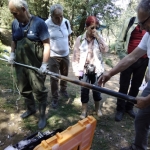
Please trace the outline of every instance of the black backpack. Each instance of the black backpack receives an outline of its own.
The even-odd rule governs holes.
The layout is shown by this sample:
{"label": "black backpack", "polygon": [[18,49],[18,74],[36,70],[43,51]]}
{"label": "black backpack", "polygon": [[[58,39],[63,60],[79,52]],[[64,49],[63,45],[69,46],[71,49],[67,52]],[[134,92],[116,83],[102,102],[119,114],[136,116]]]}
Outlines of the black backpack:
{"label": "black backpack", "polygon": [[132,17],[129,22],[128,26],[126,30],[126,33],[124,37],[124,41],[126,41],[127,34],[130,28],[133,24],[135,20],[136,17]]}

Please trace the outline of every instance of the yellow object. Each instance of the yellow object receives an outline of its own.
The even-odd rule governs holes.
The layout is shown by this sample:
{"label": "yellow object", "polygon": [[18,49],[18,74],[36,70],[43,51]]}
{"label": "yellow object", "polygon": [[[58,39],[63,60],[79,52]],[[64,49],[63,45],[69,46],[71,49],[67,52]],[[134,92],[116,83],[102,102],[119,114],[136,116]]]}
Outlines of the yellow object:
{"label": "yellow object", "polygon": [[60,133],[58,132],[57,134],[50,138],[41,142],[42,143],[38,145],[33,149],[36,150],[90,150],[90,149],[92,142],[94,134],[94,133],[96,126],[96,120],[93,116],[89,116],[84,119],[79,121],[78,122],[78,123],[74,125],[67,128],[67,129]]}

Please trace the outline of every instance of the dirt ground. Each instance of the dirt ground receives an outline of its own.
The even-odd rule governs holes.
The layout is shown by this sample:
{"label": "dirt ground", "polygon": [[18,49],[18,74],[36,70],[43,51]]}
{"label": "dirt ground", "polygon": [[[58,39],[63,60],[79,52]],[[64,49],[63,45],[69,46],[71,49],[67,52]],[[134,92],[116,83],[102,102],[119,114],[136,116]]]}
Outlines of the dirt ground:
{"label": "dirt ground", "polygon": [[[6,147],[11,144],[16,143],[22,139],[24,137],[30,133],[29,129],[27,132],[23,127],[22,129],[22,123],[25,123],[21,120],[20,116],[24,110],[21,110],[18,112],[16,105],[12,107],[15,109],[13,110],[10,109],[10,112],[7,108],[7,106],[5,107],[0,104],[0,150],[2,150]],[[110,115],[111,120],[114,122],[115,109],[116,105],[116,98],[112,96],[106,94],[102,94],[103,99],[101,102],[101,109],[103,114],[106,115],[104,114]],[[107,88],[109,89],[117,92],[118,91],[119,81],[119,74],[118,74],[114,76],[113,76],[110,81],[108,81],[105,88]],[[9,91],[5,92],[4,90],[6,89],[0,89],[0,97],[2,97],[2,100],[5,101],[9,102],[10,96]],[[117,65],[116,64],[119,60],[116,55],[110,54],[106,54],[108,55],[104,56],[112,60],[113,65]],[[76,79],[73,74],[72,70],[72,66],[70,64],[69,77],[72,78]],[[96,135],[94,136],[96,136],[103,133],[106,132],[103,130],[97,130]],[[122,146],[127,145],[129,145],[128,144],[125,139],[122,139]],[[46,81],[46,85],[49,89],[49,77],[47,77]],[[120,136],[125,131],[117,131],[117,136]],[[115,123],[116,126],[121,126],[121,128],[124,128],[124,125]],[[105,65],[106,70],[112,69],[107,65]],[[76,104],[76,102],[80,104],[80,102],[79,101],[75,101]],[[116,142],[116,146],[117,148],[117,144],[121,144]],[[132,125],[131,131],[132,130],[134,130]],[[115,128],[114,131],[117,130],[117,128]],[[95,150],[99,150],[97,149],[92,149]],[[71,56],[70,54],[70,58],[71,60]],[[135,110],[136,111],[137,111],[136,107]],[[15,97],[18,98],[18,97],[19,96]],[[100,123],[99,123],[100,125],[102,124]],[[50,92],[49,95],[50,97]],[[133,119],[132,122],[133,124]],[[111,149],[114,150],[116,149]]]}

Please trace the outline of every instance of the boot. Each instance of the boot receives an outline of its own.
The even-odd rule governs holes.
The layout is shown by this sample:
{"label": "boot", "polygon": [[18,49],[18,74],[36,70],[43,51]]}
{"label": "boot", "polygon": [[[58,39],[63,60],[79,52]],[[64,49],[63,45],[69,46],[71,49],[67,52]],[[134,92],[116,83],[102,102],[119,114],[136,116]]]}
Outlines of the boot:
{"label": "boot", "polygon": [[31,99],[27,99],[26,97],[25,102],[27,109],[27,111],[23,113],[20,117],[24,119],[25,118],[26,118],[35,113],[36,113],[35,102],[33,98]]}
{"label": "boot", "polygon": [[95,101],[95,107],[96,115],[99,117],[103,116],[102,115],[102,113],[100,109],[100,101]]}
{"label": "boot", "polygon": [[39,105],[39,110],[40,118],[38,123],[38,127],[39,129],[43,129],[46,125],[46,118],[45,113],[46,107],[46,103],[42,103],[40,104]]}
{"label": "boot", "polygon": [[82,103],[82,112],[80,116],[80,119],[82,119],[86,118],[87,114],[87,103]]}

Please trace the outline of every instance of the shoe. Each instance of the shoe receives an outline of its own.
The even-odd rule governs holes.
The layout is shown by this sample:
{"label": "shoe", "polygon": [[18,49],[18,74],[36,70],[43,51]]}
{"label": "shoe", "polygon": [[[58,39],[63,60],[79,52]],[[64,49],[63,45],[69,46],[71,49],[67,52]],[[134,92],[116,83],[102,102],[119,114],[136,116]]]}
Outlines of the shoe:
{"label": "shoe", "polygon": [[100,109],[96,112],[95,110],[93,113],[93,115],[98,115],[96,116],[101,117],[103,115]]}
{"label": "shoe", "polygon": [[122,148],[119,150],[134,150],[132,147],[132,146],[128,147]]}
{"label": "shoe", "polygon": [[52,108],[55,109],[57,108],[58,104],[58,100],[53,100],[52,103]]}
{"label": "shoe", "polygon": [[60,90],[59,93],[62,97],[67,98],[69,98],[67,91],[64,91]]}
{"label": "shoe", "polygon": [[124,113],[120,111],[117,111],[115,117],[115,121],[120,122],[122,120]]}
{"label": "shoe", "polygon": [[23,118],[23,119],[28,117],[33,114],[36,113],[36,110],[32,111],[27,110],[27,111],[23,113],[20,117]]}
{"label": "shoe", "polygon": [[135,118],[136,114],[134,113],[133,109],[131,110],[126,110],[126,113],[128,113],[130,117]]}
{"label": "shoe", "polygon": [[82,111],[80,117],[80,119],[83,119],[87,117],[87,107],[88,107],[87,103],[82,103]]}
{"label": "shoe", "polygon": [[102,116],[102,113],[100,109],[100,101],[94,101],[95,105],[95,111],[97,116],[100,117]]}
{"label": "shoe", "polygon": [[80,116],[80,119],[83,119],[87,117],[87,113],[83,113],[83,111]]}
{"label": "shoe", "polygon": [[46,125],[46,117],[45,113],[46,109],[46,103],[40,103],[39,106],[39,113],[40,117],[39,118],[38,127],[40,130],[44,129],[44,128]]}
{"label": "shoe", "polygon": [[97,111],[97,116],[100,117],[102,116],[102,113],[100,109]]}

